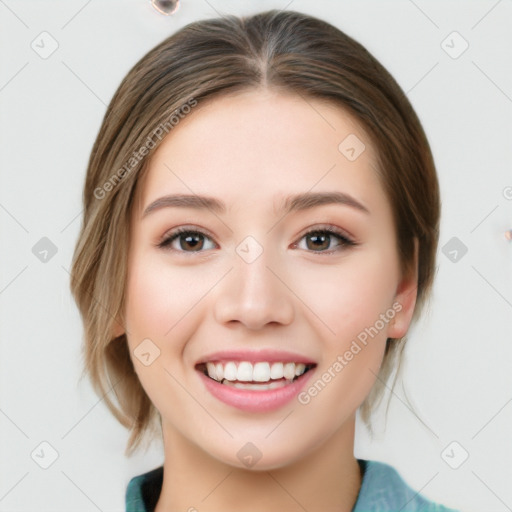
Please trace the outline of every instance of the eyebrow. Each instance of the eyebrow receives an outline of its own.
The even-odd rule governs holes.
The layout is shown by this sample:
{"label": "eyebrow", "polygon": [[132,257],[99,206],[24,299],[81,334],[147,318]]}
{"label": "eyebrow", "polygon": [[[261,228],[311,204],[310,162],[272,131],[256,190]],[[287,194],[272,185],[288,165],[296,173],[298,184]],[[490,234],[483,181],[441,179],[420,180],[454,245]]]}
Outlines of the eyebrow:
{"label": "eyebrow", "polygon": [[[349,194],[341,192],[308,192],[286,197],[279,210],[285,215],[295,211],[300,211],[310,209],[319,206],[331,204],[338,204],[351,207],[366,214],[370,214],[369,209]],[[190,208],[199,210],[206,209],[221,214],[226,212],[226,207],[223,202],[215,198],[207,196],[180,194],[168,195],[158,198],[147,206],[142,215],[142,219],[151,213],[164,208],[173,207]]]}

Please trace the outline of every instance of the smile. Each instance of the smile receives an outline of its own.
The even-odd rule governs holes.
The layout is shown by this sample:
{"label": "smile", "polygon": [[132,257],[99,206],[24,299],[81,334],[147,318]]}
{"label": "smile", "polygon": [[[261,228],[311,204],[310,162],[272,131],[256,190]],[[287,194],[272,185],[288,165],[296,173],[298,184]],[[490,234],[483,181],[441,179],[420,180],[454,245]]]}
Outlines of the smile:
{"label": "smile", "polygon": [[267,412],[278,409],[291,402],[297,395],[309,379],[317,365],[301,356],[283,352],[263,351],[258,353],[236,352],[212,354],[194,366],[204,384],[205,388],[214,398],[232,407],[249,412]]}
{"label": "smile", "polygon": [[302,363],[288,362],[272,362],[261,361],[253,363],[246,361],[237,361],[217,362],[209,361],[198,366],[198,369],[210,378],[225,385],[231,386],[239,389],[264,390],[280,388],[287,385],[311,369],[315,365]]}

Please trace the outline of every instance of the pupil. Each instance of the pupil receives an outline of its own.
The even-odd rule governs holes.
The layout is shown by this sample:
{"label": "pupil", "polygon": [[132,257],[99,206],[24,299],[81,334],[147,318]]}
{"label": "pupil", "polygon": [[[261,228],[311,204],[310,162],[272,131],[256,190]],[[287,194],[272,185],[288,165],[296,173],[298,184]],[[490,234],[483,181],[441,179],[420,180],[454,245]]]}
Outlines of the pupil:
{"label": "pupil", "polygon": [[[329,239],[329,235],[321,234],[312,234],[314,235],[310,235],[310,240],[313,241],[313,247],[309,247],[307,248],[320,249],[324,249],[328,248],[329,244],[328,239]],[[315,245],[316,242],[320,242],[320,245],[317,244]]]}
{"label": "pupil", "polygon": [[202,245],[201,241],[197,240],[202,236],[200,235],[187,235],[184,239],[185,243],[190,247],[184,247],[184,243],[181,243],[181,248],[184,249],[189,249],[196,250],[201,249]]}

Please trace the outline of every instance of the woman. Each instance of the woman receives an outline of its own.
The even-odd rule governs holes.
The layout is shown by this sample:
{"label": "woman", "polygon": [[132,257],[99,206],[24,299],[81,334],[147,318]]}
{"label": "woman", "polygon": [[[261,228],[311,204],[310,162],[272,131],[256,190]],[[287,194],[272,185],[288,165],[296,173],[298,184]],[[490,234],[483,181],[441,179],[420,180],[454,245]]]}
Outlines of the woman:
{"label": "woman", "polygon": [[[126,453],[132,453],[148,432],[162,430],[165,456],[163,467],[132,479],[126,491],[127,511],[226,510],[348,511],[449,510],[420,496],[388,465],[353,457],[356,410],[370,427],[370,411],[379,401],[383,383],[397,364],[409,325],[418,318],[432,286],[439,229],[440,204],[438,182],[429,146],[416,114],[394,79],[361,45],[328,23],[300,13],[272,11],[245,18],[226,17],[192,23],[167,39],[142,58],[127,75],[110,103],[91,155],[84,192],[84,218],[72,268],[72,289],[84,321],[86,366],[94,385],[121,423],[132,430]],[[104,394],[113,387],[117,404]]]}

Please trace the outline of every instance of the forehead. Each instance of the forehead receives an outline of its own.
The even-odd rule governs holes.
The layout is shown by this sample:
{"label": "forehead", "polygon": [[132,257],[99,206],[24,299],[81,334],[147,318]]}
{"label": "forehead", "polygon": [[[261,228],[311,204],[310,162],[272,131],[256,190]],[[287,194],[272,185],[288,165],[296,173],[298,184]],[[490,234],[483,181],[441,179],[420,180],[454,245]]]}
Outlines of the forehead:
{"label": "forehead", "polygon": [[236,203],[242,206],[246,199],[277,210],[285,196],[312,191],[338,190],[357,197],[362,203],[386,208],[384,195],[377,178],[375,151],[367,135],[354,118],[340,107],[329,102],[266,90],[251,90],[219,97],[197,106],[168,134],[152,157],[144,179],[139,185],[139,212],[152,200],[167,193],[197,194],[219,197],[230,206]]}

